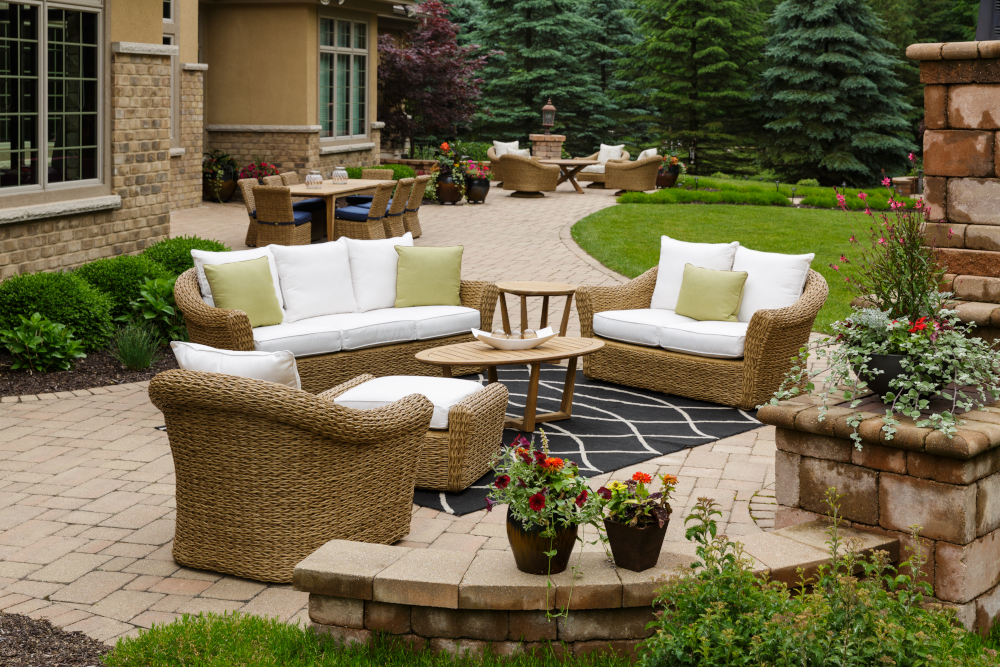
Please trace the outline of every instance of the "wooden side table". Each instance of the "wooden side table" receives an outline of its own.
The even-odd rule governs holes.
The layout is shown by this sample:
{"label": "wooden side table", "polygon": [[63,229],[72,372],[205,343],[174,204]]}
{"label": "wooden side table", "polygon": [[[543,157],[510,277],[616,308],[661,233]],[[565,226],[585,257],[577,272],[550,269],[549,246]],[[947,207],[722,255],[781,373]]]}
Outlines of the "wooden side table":
{"label": "wooden side table", "polygon": [[532,281],[507,281],[496,283],[500,293],[501,314],[504,331],[510,335],[511,329],[505,296],[506,292],[520,297],[520,328],[522,332],[528,327],[527,304],[527,296],[543,296],[543,305],[540,328],[545,328],[548,324],[549,296],[567,296],[561,324],[558,335],[566,336],[573,297],[577,288],[573,285],[559,283]]}

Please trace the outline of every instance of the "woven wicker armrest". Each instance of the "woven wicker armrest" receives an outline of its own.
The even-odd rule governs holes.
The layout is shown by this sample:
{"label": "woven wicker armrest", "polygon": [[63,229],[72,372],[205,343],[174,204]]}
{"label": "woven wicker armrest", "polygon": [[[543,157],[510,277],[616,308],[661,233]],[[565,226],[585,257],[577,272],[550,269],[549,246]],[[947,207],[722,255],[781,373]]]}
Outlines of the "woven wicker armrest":
{"label": "woven wicker armrest", "polygon": [[479,310],[481,314],[480,330],[491,331],[493,319],[499,294],[496,284],[488,281],[470,281],[462,280],[460,288],[460,299],[462,306]]}
{"label": "woven wicker armrest", "polygon": [[613,171],[622,172],[645,168],[651,164],[656,163],[658,169],[662,159],[658,156],[650,156],[635,161],[621,160],[609,160],[606,171]]}
{"label": "woven wicker armrest", "polygon": [[238,310],[217,308],[207,305],[202,298],[198,284],[196,270],[192,268],[181,274],[174,285],[175,302],[183,315],[188,329],[191,341],[220,349],[250,351],[255,350],[251,324],[245,312]]}
{"label": "woven wicker armrest", "polygon": [[363,374],[350,380],[318,394],[316,396],[325,400],[331,401],[351,389],[367,382],[375,379],[375,376],[370,374]]}
{"label": "woven wicker armrest", "polygon": [[613,310],[626,310],[650,308],[651,300],[656,283],[658,267],[655,266],[643,274],[623,285],[611,286],[583,286],[576,290],[577,308],[579,314],[582,336],[587,337],[594,337],[593,328],[593,317],[596,313]]}

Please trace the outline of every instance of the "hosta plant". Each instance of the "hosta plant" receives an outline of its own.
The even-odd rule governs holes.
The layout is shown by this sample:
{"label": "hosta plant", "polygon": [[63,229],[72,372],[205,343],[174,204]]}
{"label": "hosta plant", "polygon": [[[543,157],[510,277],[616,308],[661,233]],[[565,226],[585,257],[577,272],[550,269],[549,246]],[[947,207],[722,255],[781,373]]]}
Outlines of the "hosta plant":
{"label": "hosta plant", "polygon": [[147,280],[141,289],[139,298],[130,304],[134,312],[133,318],[126,316],[117,319],[121,321],[129,321],[133,319],[146,322],[155,326],[165,341],[177,340],[188,341],[188,334],[183,315],[177,307],[174,299],[173,288],[177,278],[169,279],[158,278],[154,280]]}
{"label": "hosta plant", "polygon": [[76,359],[84,358],[83,343],[75,338],[65,325],[53,322],[36,312],[29,318],[19,315],[21,322],[18,326],[0,331],[0,345],[4,346],[14,358],[11,369],[43,372],[72,370]]}

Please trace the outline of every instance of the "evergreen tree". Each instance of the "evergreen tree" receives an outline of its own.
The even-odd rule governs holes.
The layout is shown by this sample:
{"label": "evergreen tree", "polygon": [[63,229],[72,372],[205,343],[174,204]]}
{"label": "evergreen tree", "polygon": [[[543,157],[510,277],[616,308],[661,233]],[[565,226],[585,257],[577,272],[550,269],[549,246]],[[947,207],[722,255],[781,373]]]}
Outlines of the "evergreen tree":
{"label": "evergreen tree", "polygon": [[[929,43],[974,41],[978,18],[979,4],[978,0],[928,0],[915,3],[913,15],[917,42]],[[897,17],[882,16],[883,20],[892,21]]]}
{"label": "evergreen tree", "polygon": [[653,112],[640,119],[649,122],[663,141],[688,146],[696,142],[694,173],[750,171],[753,161],[750,139],[753,128],[753,88],[758,76],[761,54],[765,41],[763,34],[763,17],[752,0],[636,0],[636,16],[643,41],[627,50],[628,58],[619,76],[636,86],[625,99],[637,107],[647,100]]}
{"label": "evergreen tree", "polygon": [[775,29],[767,46],[768,68],[763,75],[762,98],[770,141],[765,155],[771,167],[788,180],[811,178],[838,185],[842,180],[865,186],[877,181],[881,170],[903,174],[907,166],[907,153],[915,147],[905,136],[909,128],[906,115],[910,108],[901,94],[902,85],[894,71],[900,62],[891,54],[892,44],[879,36],[885,27],[865,0],[786,0],[780,4],[771,20]]}
{"label": "evergreen tree", "polygon": [[452,0],[449,4],[449,17],[452,22],[459,26],[458,42],[464,46],[472,43],[471,35],[477,30],[482,17],[482,0]]}

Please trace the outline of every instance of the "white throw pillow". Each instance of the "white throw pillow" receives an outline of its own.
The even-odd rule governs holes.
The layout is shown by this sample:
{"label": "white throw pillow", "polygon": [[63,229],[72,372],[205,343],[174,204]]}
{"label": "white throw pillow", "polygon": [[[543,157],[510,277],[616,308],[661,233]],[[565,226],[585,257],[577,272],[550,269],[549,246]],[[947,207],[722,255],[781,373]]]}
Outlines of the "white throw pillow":
{"label": "white throw pillow", "polygon": [[531,153],[530,149],[512,149],[507,151],[507,154],[525,157],[531,157]]}
{"label": "white throw pillow", "polygon": [[620,159],[623,154],[624,144],[615,146],[606,145],[602,143],[600,146],[600,150],[598,156],[598,160],[599,164],[606,164],[607,161],[613,159]]}
{"label": "white throw pillow", "polygon": [[173,341],[170,345],[181,369],[217,373],[266,381],[301,389],[301,384],[294,355],[289,351],[266,352],[258,351],[238,351],[218,349],[195,343]]}
{"label": "white throw pillow", "polygon": [[738,316],[739,322],[749,322],[756,311],[763,309],[776,309],[790,306],[797,302],[803,291],[814,254],[792,255],[756,251],[740,246],[736,251],[732,271],[746,271],[748,275],[744,288]]}
{"label": "white throw pillow", "polygon": [[395,307],[398,255],[395,246],[413,246],[412,234],[408,232],[401,237],[379,240],[364,240],[346,239],[350,264],[351,278],[358,312]]}
{"label": "white throw pillow", "polygon": [[710,269],[728,271],[733,269],[734,256],[739,245],[737,242],[717,244],[692,243],[675,240],[667,236],[662,236],[657,280],[652,297],[651,307],[670,310],[675,310],[681,286],[685,264],[690,263],[695,266]]}
{"label": "white throw pillow", "polygon": [[342,238],[335,242],[307,245],[291,246],[275,245],[269,246],[276,264],[285,310],[284,322],[288,323],[319,316],[353,312],[359,312],[352,285],[350,264],[346,239]]}
{"label": "white throw pillow", "polygon": [[637,161],[647,157],[652,157],[658,155],[658,150],[655,148],[651,148],[643,151],[638,154]]}
{"label": "white throw pillow", "polygon": [[519,147],[519,142],[515,141],[506,143],[493,140],[494,151],[497,157],[497,158],[511,151],[517,151]]}
{"label": "white throw pillow", "polygon": [[417,376],[388,376],[374,379],[353,388],[333,400],[336,404],[346,407],[361,410],[375,409],[392,403],[411,394],[420,394],[428,398],[434,405],[434,412],[430,425],[430,429],[448,429],[448,413],[452,407],[469,396],[484,389],[478,382],[449,378]]}
{"label": "white throw pillow", "polygon": [[284,304],[274,257],[270,249],[271,245],[263,248],[259,248],[242,251],[222,252],[215,252],[192,249],[191,253],[197,273],[198,282],[202,297],[207,305],[215,307],[210,285],[204,270],[204,265],[215,265],[246,261],[263,257],[267,257],[274,287],[280,307],[284,310]]}

